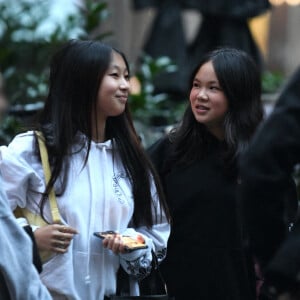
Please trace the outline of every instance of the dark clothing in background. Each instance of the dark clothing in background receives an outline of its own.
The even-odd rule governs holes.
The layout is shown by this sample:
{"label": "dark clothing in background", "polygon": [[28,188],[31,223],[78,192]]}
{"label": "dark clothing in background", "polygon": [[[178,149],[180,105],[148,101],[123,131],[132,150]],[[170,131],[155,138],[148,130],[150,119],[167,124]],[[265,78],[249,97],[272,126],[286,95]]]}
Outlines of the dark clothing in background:
{"label": "dark clothing in background", "polygon": [[236,189],[237,185],[237,174],[233,171],[228,173],[224,171],[224,165],[220,158],[224,144],[215,139],[206,157],[186,167],[173,167],[168,161],[172,148],[167,137],[153,144],[149,149],[149,153],[161,176],[173,220],[166,258],[161,267],[164,276],[170,293],[175,295],[176,300],[198,299],[205,300],[255,300],[255,281],[252,261],[245,251],[242,244],[240,219],[237,209]]}
{"label": "dark clothing in background", "polygon": [[242,18],[227,17],[211,15],[204,15],[201,27],[193,43],[189,47],[189,57],[188,62],[190,66],[195,66],[202,54],[203,54],[208,50],[214,49],[221,46],[228,46],[240,49],[251,55],[251,56],[261,69],[263,68],[263,60],[262,55],[253,37],[248,24],[248,19]]}
{"label": "dark clothing in background", "polygon": [[171,4],[175,5],[179,5],[183,9],[194,9],[198,10],[204,14],[208,14],[212,15],[221,16],[219,15],[241,18],[248,18],[256,16],[264,12],[271,7],[271,6],[268,0],[206,0],[133,0],[133,8],[138,10],[150,7],[155,7],[159,9],[163,6],[167,5],[171,7]]}
{"label": "dark clothing in background", "polygon": [[292,285],[299,284],[300,266],[300,225],[298,220],[291,233],[287,236],[286,227],[291,215],[287,219],[285,194],[288,188],[295,166],[300,163],[300,66],[282,92],[272,113],[255,136],[252,143],[240,162],[242,182],[240,192],[247,229],[249,233],[249,240],[251,248],[261,264],[268,284],[274,284],[280,290],[288,290]]}
{"label": "dark clothing in background", "polygon": [[[199,60],[205,53],[218,47],[225,46],[234,47],[243,50],[251,56],[262,69],[263,67],[263,59],[259,49],[250,31],[248,23],[249,18],[257,16],[269,10],[271,6],[268,0],[162,0],[133,0],[133,9],[139,10],[151,7],[158,9],[155,17],[148,37],[143,46],[143,52],[155,58],[162,56],[169,56],[178,67],[178,70],[168,74],[163,73],[158,75],[154,82],[157,93],[166,92],[171,94],[173,100],[184,100],[186,95],[188,77]],[[182,21],[181,12],[188,9],[196,10],[201,14],[203,19],[195,39],[189,44],[185,36]]]}
{"label": "dark clothing in background", "polygon": [[181,9],[180,4],[172,1],[165,1],[165,4],[160,7],[154,21],[148,38],[143,47],[143,51],[152,57],[157,58],[163,56],[167,56],[178,66],[178,71],[173,72],[166,74],[163,72],[154,78],[154,85],[157,93],[167,92],[173,95],[173,98],[181,97],[182,93],[187,90],[187,73],[189,70],[186,65],[187,61],[187,49],[181,16]]}

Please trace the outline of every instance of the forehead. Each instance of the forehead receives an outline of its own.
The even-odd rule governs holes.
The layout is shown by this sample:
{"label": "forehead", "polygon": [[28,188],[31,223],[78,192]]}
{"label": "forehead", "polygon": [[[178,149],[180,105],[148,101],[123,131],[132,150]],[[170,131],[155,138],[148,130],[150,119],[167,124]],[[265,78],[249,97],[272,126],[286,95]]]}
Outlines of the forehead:
{"label": "forehead", "polygon": [[218,81],[217,78],[212,61],[208,61],[201,66],[199,68],[195,75],[194,79],[199,80],[211,80]]}
{"label": "forehead", "polygon": [[117,53],[118,52],[113,51],[111,55],[110,68],[119,68],[126,69],[127,71],[127,66],[121,54]]}

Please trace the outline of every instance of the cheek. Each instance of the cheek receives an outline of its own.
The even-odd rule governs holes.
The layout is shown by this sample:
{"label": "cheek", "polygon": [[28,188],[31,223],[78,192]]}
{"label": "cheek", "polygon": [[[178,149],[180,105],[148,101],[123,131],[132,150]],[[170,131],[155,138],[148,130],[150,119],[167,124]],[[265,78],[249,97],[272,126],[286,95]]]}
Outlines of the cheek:
{"label": "cheek", "polygon": [[222,119],[224,119],[228,111],[228,109],[227,105],[221,105],[217,107],[216,107],[215,111],[216,115],[217,116],[221,118]]}
{"label": "cheek", "polygon": [[225,115],[228,111],[228,103],[226,99],[223,99],[225,100],[221,103],[220,108],[223,112]]}
{"label": "cheek", "polygon": [[197,96],[197,95],[196,91],[192,90],[191,91],[189,97],[190,102],[196,101],[195,100]]}
{"label": "cheek", "polygon": [[217,97],[215,97],[213,102],[212,102],[216,110],[218,110],[218,111],[226,113],[228,110],[228,102],[226,97],[224,96],[220,96],[220,95]]}

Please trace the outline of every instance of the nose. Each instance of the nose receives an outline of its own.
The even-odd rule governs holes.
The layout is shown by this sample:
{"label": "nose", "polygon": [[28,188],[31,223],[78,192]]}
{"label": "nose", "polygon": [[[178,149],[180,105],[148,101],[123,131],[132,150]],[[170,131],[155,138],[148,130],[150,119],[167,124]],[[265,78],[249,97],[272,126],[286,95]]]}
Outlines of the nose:
{"label": "nose", "polygon": [[208,97],[207,92],[205,88],[201,88],[199,91],[198,95],[196,96],[200,99],[206,99],[204,100],[208,99]]}
{"label": "nose", "polygon": [[120,84],[120,88],[123,89],[129,89],[130,87],[130,83],[128,79],[126,78],[122,78]]}

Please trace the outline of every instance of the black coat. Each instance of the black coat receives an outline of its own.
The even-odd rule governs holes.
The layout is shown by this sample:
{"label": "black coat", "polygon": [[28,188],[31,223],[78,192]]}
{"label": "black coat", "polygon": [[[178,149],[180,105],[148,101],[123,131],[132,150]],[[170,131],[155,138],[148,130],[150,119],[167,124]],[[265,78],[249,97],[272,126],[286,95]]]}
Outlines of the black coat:
{"label": "black coat", "polygon": [[288,189],[295,166],[300,163],[300,66],[283,91],[272,113],[255,136],[252,143],[240,162],[242,182],[240,189],[240,195],[251,247],[259,260],[265,272],[267,280],[273,281],[283,289],[294,281],[299,280],[300,268],[300,224],[296,224],[293,231],[289,234],[285,242],[281,244],[286,237],[287,222],[291,221],[291,214],[287,215],[286,199],[285,194]]}
{"label": "black coat", "polygon": [[187,167],[174,167],[168,164],[168,160],[171,149],[167,137],[149,148],[149,153],[161,176],[172,216],[171,235],[168,243],[167,256],[162,265],[162,270],[171,294],[175,295],[176,300],[198,299],[205,300],[246,300],[255,299],[255,283],[253,271],[253,264],[242,245],[240,220],[237,207],[236,197],[237,177],[235,172],[225,172],[220,156],[224,145],[216,140],[205,159],[200,160]]}

